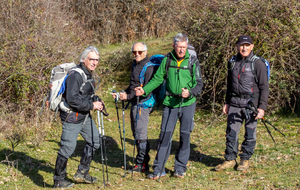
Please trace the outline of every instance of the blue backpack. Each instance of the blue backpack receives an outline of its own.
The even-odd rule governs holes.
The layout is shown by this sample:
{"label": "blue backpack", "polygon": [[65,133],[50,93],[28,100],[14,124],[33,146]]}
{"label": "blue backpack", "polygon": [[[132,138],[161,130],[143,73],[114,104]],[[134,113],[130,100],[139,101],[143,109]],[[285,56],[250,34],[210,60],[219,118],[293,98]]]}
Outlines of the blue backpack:
{"label": "blue backpack", "polygon": [[[165,79],[164,81],[160,86],[155,89],[147,99],[147,100],[140,104],[138,105],[141,107],[146,108],[155,107],[153,106],[157,103],[161,103],[164,100],[166,92],[166,90]],[[143,68],[139,76],[141,86],[142,85],[144,85],[145,75],[145,73],[148,67],[151,66],[155,66],[154,70],[155,72],[160,65],[165,56],[160,54],[157,54],[150,57],[150,62],[146,63]]]}

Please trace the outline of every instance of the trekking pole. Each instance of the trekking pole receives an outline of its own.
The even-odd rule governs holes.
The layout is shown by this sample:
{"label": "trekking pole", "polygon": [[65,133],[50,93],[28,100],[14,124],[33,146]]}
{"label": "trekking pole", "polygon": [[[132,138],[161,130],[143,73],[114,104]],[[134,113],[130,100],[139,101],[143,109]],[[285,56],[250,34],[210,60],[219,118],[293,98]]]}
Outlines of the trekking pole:
{"label": "trekking pole", "polygon": [[[168,156],[168,153],[171,147],[172,137],[175,130],[175,126],[174,129],[172,133],[171,138],[169,143],[170,143],[166,152],[166,156],[165,156],[162,168],[161,168],[159,177],[157,181],[160,181],[161,176],[163,168],[165,167],[165,163]],[[176,123],[178,119],[181,115],[181,109],[184,99],[182,96],[181,101],[178,112],[176,121]],[[187,89],[186,87],[183,89]]]}
{"label": "trekking pole", "polygon": [[[99,131],[100,143],[101,156],[101,160],[103,175],[103,184],[105,189],[105,177],[104,168],[103,157],[103,153],[102,138],[101,127],[100,120],[101,122],[100,117],[100,115],[99,110],[97,110],[98,122]],[[99,102],[99,99],[98,100]]]}
{"label": "trekking pole", "polygon": [[106,146],[105,144],[106,138],[104,129],[103,118],[103,113],[101,110],[101,117],[102,127],[102,131],[103,139],[102,137],[103,142],[104,152],[104,156],[106,168],[107,181],[107,185],[109,185],[108,173],[107,162]]}
{"label": "trekking pole", "polygon": [[[124,157],[124,176],[122,177],[126,177],[126,154],[125,139],[125,126],[124,111],[125,109],[124,104],[124,100],[122,100],[122,108],[123,124],[123,142],[124,144],[122,148],[125,148],[123,149],[124,153],[123,151]],[[125,91],[121,91],[122,93],[126,93]]]}
{"label": "trekking pole", "polygon": [[[135,153],[136,139],[137,126],[139,117],[139,96],[135,96],[137,97],[137,106],[136,110],[137,108],[136,113],[136,122],[134,136],[134,142],[133,157],[133,162],[132,162],[134,165],[134,160],[135,156],[134,158]],[[133,177],[133,173],[135,172],[132,172],[132,179]]]}
{"label": "trekking pole", "polygon": [[[272,127],[286,138],[287,138],[286,135],[285,135],[281,132],[274,126],[268,121],[263,117],[262,119],[261,117],[261,120],[266,128],[274,143],[276,144],[276,143],[272,135],[270,130],[269,129],[266,124],[267,123],[272,126]],[[253,102],[251,102],[248,104],[248,108],[254,112],[256,114],[258,114],[258,110],[257,109],[254,105]]]}
{"label": "trekking pole", "polygon": [[115,104],[117,115],[118,123],[119,127],[119,131],[121,143],[122,148],[123,150],[123,145],[121,131],[120,123],[119,119],[118,108],[117,102],[119,98],[119,95],[116,90],[113,90],[112,93],[116,93],[117,94],[115,99],[113,100],[115,100]]}

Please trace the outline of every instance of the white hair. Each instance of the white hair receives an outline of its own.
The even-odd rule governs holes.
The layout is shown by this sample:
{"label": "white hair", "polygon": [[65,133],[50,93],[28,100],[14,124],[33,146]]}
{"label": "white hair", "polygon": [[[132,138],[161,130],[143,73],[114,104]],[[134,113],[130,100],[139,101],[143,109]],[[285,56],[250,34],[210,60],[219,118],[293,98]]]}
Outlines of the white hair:
{"label": "white hair", "polygon": [[188,44],[188,38],[186,34],[179,33],[175,35],[177,36],[174,37],[174,45],[176,45],[178,41],[179,42],[187,42]]}
{"label": "white hair", "polygon": [[82,61],[84,60],[89,56],[87,55],[91,52],[95,52],[98,56],[99,54],[99,58],[100,60],[100,55],[98,49],[96,47],[92,46],[88,46],[82,53],[80,58],[80,62],[84,62]]}
{"label": "white hair", "polygon": [[131,51],[133,51],[133,47],[138,43],[141,43],[144,47],[143,51],[147,51],[147,45],[143,42],[135,42],[132,46]]}

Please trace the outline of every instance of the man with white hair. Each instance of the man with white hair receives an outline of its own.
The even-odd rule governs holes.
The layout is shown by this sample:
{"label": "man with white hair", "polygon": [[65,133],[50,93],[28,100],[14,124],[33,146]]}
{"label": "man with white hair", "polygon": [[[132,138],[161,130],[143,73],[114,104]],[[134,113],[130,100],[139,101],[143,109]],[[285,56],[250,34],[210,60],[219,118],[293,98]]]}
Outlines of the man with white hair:
{"label": "man with white hair", "polygon": [[162,61],[156,73],[149,83],[143,87],[136,87],[136,96],[148,95],[150,93],[166,80],[166,96],[163,102],[164,107],[163,112],[162,121],[157,153],[153,166],[155,171],[147,176],[151,179],[156,179],[163,176],[162,171],[164,171],[164,164],[168,157],[170,152],[170,145],[174,129],[178,118],[180,122],[180,145],[176,155],[174,168],[175,172],[174,176],[180,178],[184,178],[185,172],[187,169],[187,164],[190,154],[190,133],[192,132],[194,125],[194,116],[196,105],[196,96],[200,94],[203,84],[201,76],[200,67],[197,57],[190,55],[189,51],[187,51],[188,47],[188,38],[186,34],[179,33],[175,36],[173,46],[174,50],[167,55]]}
{"label": "man with white hair", "polygon": [[[99,134],[96,126],[91,116],[90,111],[93,110],[103,110],[103,103],[95,98],[95,81],[93,75],[93,73],[97,66],[100,58],[97,48],[90,46],[82,52],[80,59],[80,64],[78,68],[83,70],[82,73],[73,70],[66,79],[66,88],[63,97],[64,101],[72,111],[66,112],[60,109],[60,114],[62,125],[61,146],[56,160],[54,178],[54,188],[63,188],[72,187],[75,185],[65,180],[67,162],[69,157],[72,155],[76,147],[78,134],[80,133],[85,140],[86,144],[77,171],[73,178],[77,182],[93,183],[97,182],[97,178],[90,176],[89,171],[91,161],[96,150],[100,147]],[[86,80],[85,82],[82,75],[86,75]]]}

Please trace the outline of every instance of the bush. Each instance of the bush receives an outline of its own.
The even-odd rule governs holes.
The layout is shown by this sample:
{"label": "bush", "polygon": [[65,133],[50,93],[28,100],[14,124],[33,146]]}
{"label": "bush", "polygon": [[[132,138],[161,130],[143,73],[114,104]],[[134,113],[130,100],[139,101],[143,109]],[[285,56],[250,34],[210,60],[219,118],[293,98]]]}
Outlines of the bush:
{"label": "bush", "polygon": [[79,0],[70,1],[70,9],[74,11],[77,15],[77,18],[83,22],[86,27],[97,32],[97,37],[101,43],[107,44],[119,42],[127,42],[136,39],[141,39],[150,36],[161,36],[177,28],[177,24],[174,20],[178,7],[175,5],[182,0],[143,0],[121,1],[117,0],[103,1]]}
{"label": "bush", "polygon": [[300,25],[299,10],[300,5],[299,1],[293,0],[276,1],[262,0],[243,1],[219,0],[210,1],[200,0],[185,6],[186,11],[186,15],[179,25],[188,33],[191,42],[199,52],[199,59],[201,63],[205,85],[201,100],[205,105],[210,107],[214,110],[215,106],[221,106],[223,105],[226,88],[227,61],[236,53],[235,43],[238,36],[242,34],[250,34],[255,44],[254,53],[265,58],[270,62],[271,70],[269,105],[270,109],[289,106],[294,111],[297,101],[299,101],[299,78],[300,66],[299,62],[300,58]]}
{"label": "bush", "polygon": [[40,106],[44,95],[46,92],[51,70],[54,66],[63,62],[68,62],[77,59],[84,46],[91,41],[93,35],[90,31],[85,31],[83,26],[79,22],[74,19],[74,14],[70,13],[66,9],[65,4],[58,0],[54,0],[10,1],[0,0],[1,15],[0,16],[0,60],[1,73],[0,76],[0,107],[2,111],[0,117],[4,120],[8,120],[6,127],[1,127],[0,132],[4,133],[7,139],[11,139],[17,142],[22,142],[22,139],[27,137],[27,133],[34,131],[38,134],[43,134],[46,129],[42,126],[36,124],[37,116],[37,110]]}

